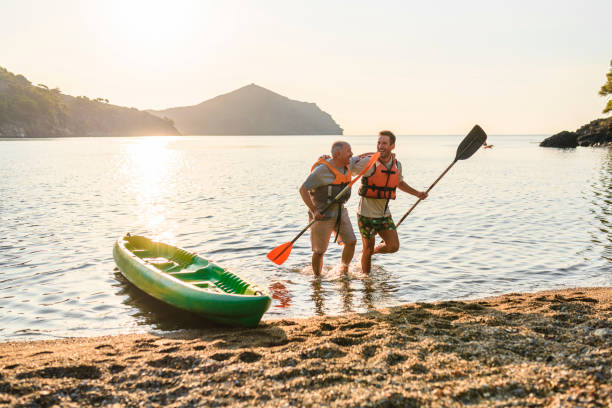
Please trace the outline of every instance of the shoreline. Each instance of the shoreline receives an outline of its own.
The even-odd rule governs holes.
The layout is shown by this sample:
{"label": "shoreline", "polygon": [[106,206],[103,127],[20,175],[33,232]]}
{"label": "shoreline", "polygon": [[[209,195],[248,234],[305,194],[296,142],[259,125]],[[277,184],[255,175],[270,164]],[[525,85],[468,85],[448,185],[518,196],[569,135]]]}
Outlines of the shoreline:
{"label": "shoreline", "polygon": [[480,299],[408,304],[357,314],[274,320],[264,320],[257,329],[218,328],[167,333],[151,333],[49,340],[0,342],[0,405],[29,406],[256,406],[490,406],[612,406],[612,286],[541,291],[534,293],[513,293]]}

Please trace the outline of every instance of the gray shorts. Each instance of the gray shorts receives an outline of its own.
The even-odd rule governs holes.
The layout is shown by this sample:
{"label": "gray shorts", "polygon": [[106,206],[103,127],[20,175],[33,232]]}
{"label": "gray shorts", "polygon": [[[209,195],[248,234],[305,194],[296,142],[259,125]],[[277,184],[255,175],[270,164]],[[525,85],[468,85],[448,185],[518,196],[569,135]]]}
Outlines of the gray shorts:
{"label": "gray shorts", "polygon": [[[335,232],[336,222],[336,217],[333,218],[316,221],[310,228],[311,245],[313,252],[324,253],[327,249],[332,232]],[[352,225],[350,221],[347,209],[343,207],[342,212],[338,242],[347,243],[356,241],[356,237],[354,233]]]}

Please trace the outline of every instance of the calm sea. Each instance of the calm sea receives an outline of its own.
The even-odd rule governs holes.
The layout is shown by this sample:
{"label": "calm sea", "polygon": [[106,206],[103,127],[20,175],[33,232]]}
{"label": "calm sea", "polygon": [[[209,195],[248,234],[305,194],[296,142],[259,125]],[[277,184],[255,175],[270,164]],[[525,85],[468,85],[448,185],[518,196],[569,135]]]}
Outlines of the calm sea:
{"label": "calm sea", "polygon": [[[264,255],[274,247],[290,240],[307,224],[306,212],[297,190],[318,155],[328,152],[336,137],[320,136],[277,137],[235,137],[169,137],[0,140],[0,340],[51,338],[179,329],[185,327],[206,327],[204,323],[149,298],[125,282],[117,270],[112,257],[113,241],[127,232],[149,235],[196,252],[255,282],[267,286],[275,299],[265,318],[298,317],[366,310],[408,302],[471,298],[503,293],[582,286],[612,286],[612,149],[579,148],[574,150],[546,149],[536,145],[544,136],[489,136],[494,149],[480,150],[470,160],[458,162],[398,229],[401,245],[399,253],[375,257],[371,275],[364,276],[359,267],[360,241],[348,276],[337,271],[341,248],[331,243],[323,276],[315,279],[309,267],[310,253],[308,233],[301,237],[284,266],[273,265]],[[396,151],[402,163],[406,181],[417,189],[425,189],[451,162],[462,136],[399,136]],[[355,153],[375,150],[376,136],[346,136]],[[416,198],[403,193],[390,206],[396,220],[407,211]],[[349,212],[355,221],[356,196],[349,201]]]}

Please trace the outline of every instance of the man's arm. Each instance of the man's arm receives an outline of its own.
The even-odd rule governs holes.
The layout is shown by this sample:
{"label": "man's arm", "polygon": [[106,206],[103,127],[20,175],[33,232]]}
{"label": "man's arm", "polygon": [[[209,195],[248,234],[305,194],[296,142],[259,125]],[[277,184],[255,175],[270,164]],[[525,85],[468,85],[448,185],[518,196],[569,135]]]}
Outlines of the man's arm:
{"label": "man's arm", "polygon": [[399,189],[404,192],[408,193],[417,197],[420,199],[425,199],[429,196],[428,195],[427,193],[423,191],[419,191],[413,188],[403,181],[401,181],[398,186]]}
{"label": "man's arm", "polygon": [[[375,154],[374,152],[366,152],[368,153],[363,153],[359,155],[355,156],[354,155],[351,159],[355,161],[358,160],[360,160],[367,157],[368,158]],[[326,154],[319,156],[319,159],[324,159],[326,160],[331,159],[331,156]]]}
{"label": "man's arm", "polygon": [[[365,153],[357,156],[353,156],[350,160],[349,166],[352,174],[354,176],[358,175],[366,166],[369,162],[369,158],[374,154],[372,153]],[[364,177],[370,176],[374,171],[373,167],[364,174]]]}
{"label": "man's arm", "polygon": [[366,152],[368,153],[363,153],[357,156],[358,158],[362,159],[367,157],[368,158],[374,155],[376,153],[374,152]]}
{"label": "man's arm", "polygon": [[306,205],[313,217],[318,220],[323,218],[323,214],[320,213],[315,206],[313,201],[307,188],[303,185],[299,188],[299,192],[303,201]]}

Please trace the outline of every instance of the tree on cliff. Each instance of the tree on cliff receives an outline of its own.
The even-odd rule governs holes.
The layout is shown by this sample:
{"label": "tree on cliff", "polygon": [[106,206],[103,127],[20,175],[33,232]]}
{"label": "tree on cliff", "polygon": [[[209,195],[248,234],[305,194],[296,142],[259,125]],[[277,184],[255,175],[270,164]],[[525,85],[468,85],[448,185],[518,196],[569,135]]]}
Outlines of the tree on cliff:
{"label": "tree on cliff", "polygon": [[[611,66],[610,71],[606,74],[607,78],[607,82],[602,86],[599,92],[599,95],[604,96],[608,95],[612,95],[612,59],[610,63]],[[608,99],[607,105],[606,106],[603,111],[603,113],[606,113],[612,111],[612,99]]]}

